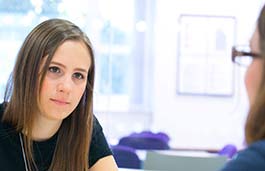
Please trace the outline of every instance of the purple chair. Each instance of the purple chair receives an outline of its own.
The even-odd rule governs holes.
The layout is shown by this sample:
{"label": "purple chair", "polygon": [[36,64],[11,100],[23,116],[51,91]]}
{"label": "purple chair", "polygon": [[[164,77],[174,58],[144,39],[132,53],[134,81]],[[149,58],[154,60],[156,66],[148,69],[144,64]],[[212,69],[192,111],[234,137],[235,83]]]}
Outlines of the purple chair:
{"label": "purple chair", "polygon": [[219,155],[228,156],[226,157],[231,158],[237,153],[237,149],[235,145],[231,144],[228,144],[224,146],[218,153]]}
{"label": "purple chair", "polygon": [[111,147],[113,154],[115,160],[119,168],[128,168],[137,169],[141,169],[142,163],[134,149],[130,147],[119,145],[114,145],[116,146],[111,146]]}
{"label": "purple chair", "polygon": [[169,140],[169,138],[167,134],[161,132],[157,133],[154,133],[150,131],[144,131],[140,133],[132,133],[131,135],[123,137],[119,140],[119,145],[128,146],[136,149],[149,150],[165,150],[170,148],[168,144]]}

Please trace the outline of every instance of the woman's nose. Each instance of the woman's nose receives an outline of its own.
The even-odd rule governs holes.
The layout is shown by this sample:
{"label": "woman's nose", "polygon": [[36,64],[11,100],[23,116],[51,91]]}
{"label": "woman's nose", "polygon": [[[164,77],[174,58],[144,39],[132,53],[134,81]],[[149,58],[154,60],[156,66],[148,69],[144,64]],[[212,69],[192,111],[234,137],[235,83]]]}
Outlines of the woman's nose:
{"label": "woman's nose", "polygon": [[60,92],[69,93],[71,91],[73,83],[71,77],[64,77],[64,79],[61,79],[57,86],[57,91]]}

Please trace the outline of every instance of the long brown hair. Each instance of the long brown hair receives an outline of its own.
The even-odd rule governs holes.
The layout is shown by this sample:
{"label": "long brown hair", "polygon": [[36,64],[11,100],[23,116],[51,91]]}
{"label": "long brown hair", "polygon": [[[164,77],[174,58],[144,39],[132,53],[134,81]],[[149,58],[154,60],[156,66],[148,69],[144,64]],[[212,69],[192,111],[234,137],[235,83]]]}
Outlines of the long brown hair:
{"label": "long brown hair", "polygon": [[260,55],[261,54],[263,58],[263,66],[261,83],[257,92],[255,103],[251,106],[247,119],[245,127],[245,135],[247,144],[250,144],[256,141],[263,139],[265,139],[265,59],[264,61],[265,53],[265,4],[262,9],[258,18],[257,25],[257,29],[259,36]]}
{"label": "long brown hair", "polygon": [[[81,41],[85,43],[90,53],[91,59],[91,65],[88,72],[86,89],[77,107],[68,117],[64,119],[58,133],[57,142],[51,164],[49,170],[64,171],[87,171],[89,167],[88,162],[89,146],[91,141],[93,113],[92,115],[94,81],[95,67],[94,56],[91,43],[85,33],[78,27],[69,21],[61,19],[51,19],[41,23],[32,30],[26,38],[21,47],[18,54],[15,66],[12,73],[6,90],[4,99],[7,104],[5,112],[3,117],[3,121],[12,124],[18,132],[22,131],[27,133],[23,138],[25,146],[25,150],[27,161],[30,166],[31,171],[36,169],[36,165],[33,158],[32,135],[33,122],[35,115],[39,110],[38,104],[40,91],[42,83],[51,60],[56,50],[61,44],[67,40]],[[45,56],[45,63],[40,73],[41,62]]]}

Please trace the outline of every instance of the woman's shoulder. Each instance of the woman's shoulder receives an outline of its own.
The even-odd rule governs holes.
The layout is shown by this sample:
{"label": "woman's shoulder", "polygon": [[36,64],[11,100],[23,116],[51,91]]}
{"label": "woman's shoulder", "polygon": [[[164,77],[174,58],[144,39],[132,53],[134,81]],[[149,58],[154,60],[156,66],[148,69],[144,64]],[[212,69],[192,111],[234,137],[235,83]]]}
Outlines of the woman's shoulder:
{"label": "woman's shoulder", "polygon": [[264,164],[263,166],[264,166],[263,168],[265,168],[265,145],[265,139],[261,140],[255,142],[250,145],[244,150],[240,153],[242,153],[241,155],[249,156],[249,160],[253,160],[254,158],[258,163],[259,161],[259,159],[261,163]]}
{"label": "woman's shoulder", "polygon": [[237,155],[235,155],[235,157],[229,161],[222,171],[232,171],[230,170],[237,171],[242,171],[246,170],[257,171],[263,171],[265,167],[265,140],[261,140],[256,142],[255,142],[248,146],[246,149],[239,151]]}
{"label": "woman's shoulder", "polygon": [[93,117],[93,128],[90,147],[89,158],[89,164],[91,168],[99,159],[100,159],[107,156],[112,155],[112,153],[110,149],[107,141],[104,134],[102,126],[101,127],[100,123],[95,115]]}
{"label": "woman's shoulder", "polygon": [[95,132],[102,131],[102,127],[97,118],[94,114],[93,117],[93,132]]}
{"label": "woman's shoulder", "polygon": [[0,123],[2,123],[1,119],[2,121],[2,117],[4,113],[5,109],[7,103],[5,102],[1,102],[0,105]]}
{"label": "woman's shoulder", "polygon": [[247,150],[260,152],[265,154],[265,139],[261,140],[260,140],[253,143],[247,148],[245,149]]}
{"label": "woman's shoulder", "polygon": [[3,112],[4,114],[4,109],[5,103],[1,102],[3,103],[0,103],[0,116],[2,119]]}
{"label": "woman's shoulder", "polygon": [[2,121],[2,118],[4,114],[6,107],[8,103],[7,102],[4,102],[0,103],[0,132],[1,130],[0,134],[2,134],[3,131],[12,132],[16,132],[13,126],[10,124],[6,122]]}
{"label": "woman's shoulder", "polygon": [[8,105],[8,102],[0,102],[0,117],[1,119],[3,115],[7,105]]}

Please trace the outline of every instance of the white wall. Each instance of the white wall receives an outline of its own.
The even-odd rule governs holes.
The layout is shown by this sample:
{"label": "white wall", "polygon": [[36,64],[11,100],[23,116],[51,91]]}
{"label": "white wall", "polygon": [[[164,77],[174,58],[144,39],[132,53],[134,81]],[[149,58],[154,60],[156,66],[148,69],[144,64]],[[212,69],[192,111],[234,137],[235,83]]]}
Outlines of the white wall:
{"label": "white wall", "polygon": [[244,138],[244,127],[245,119],[248,108],[248,104],[243,81],[244,69],[236,68],[236,75],[235,95],[232,97],[189,96],[177,95],[176,91],[177,77],[177,56],[178,22],[178,18],[180,14],[196,14],[211,15],[232,16],[236,17],[237,23],[236,34],[236,44],[247,44],[252,33],[259,12],[264,2],[257,0],[247,0],[243,1],[237,0],[171,0],[157,0],[155,22],[155,40],[154,91],[154,100],[153,129],[159,131],[165,131],[171,136],[171,146],[179,148],[220,148],[227,143],[234,143],[240,148],[242,147]]}

